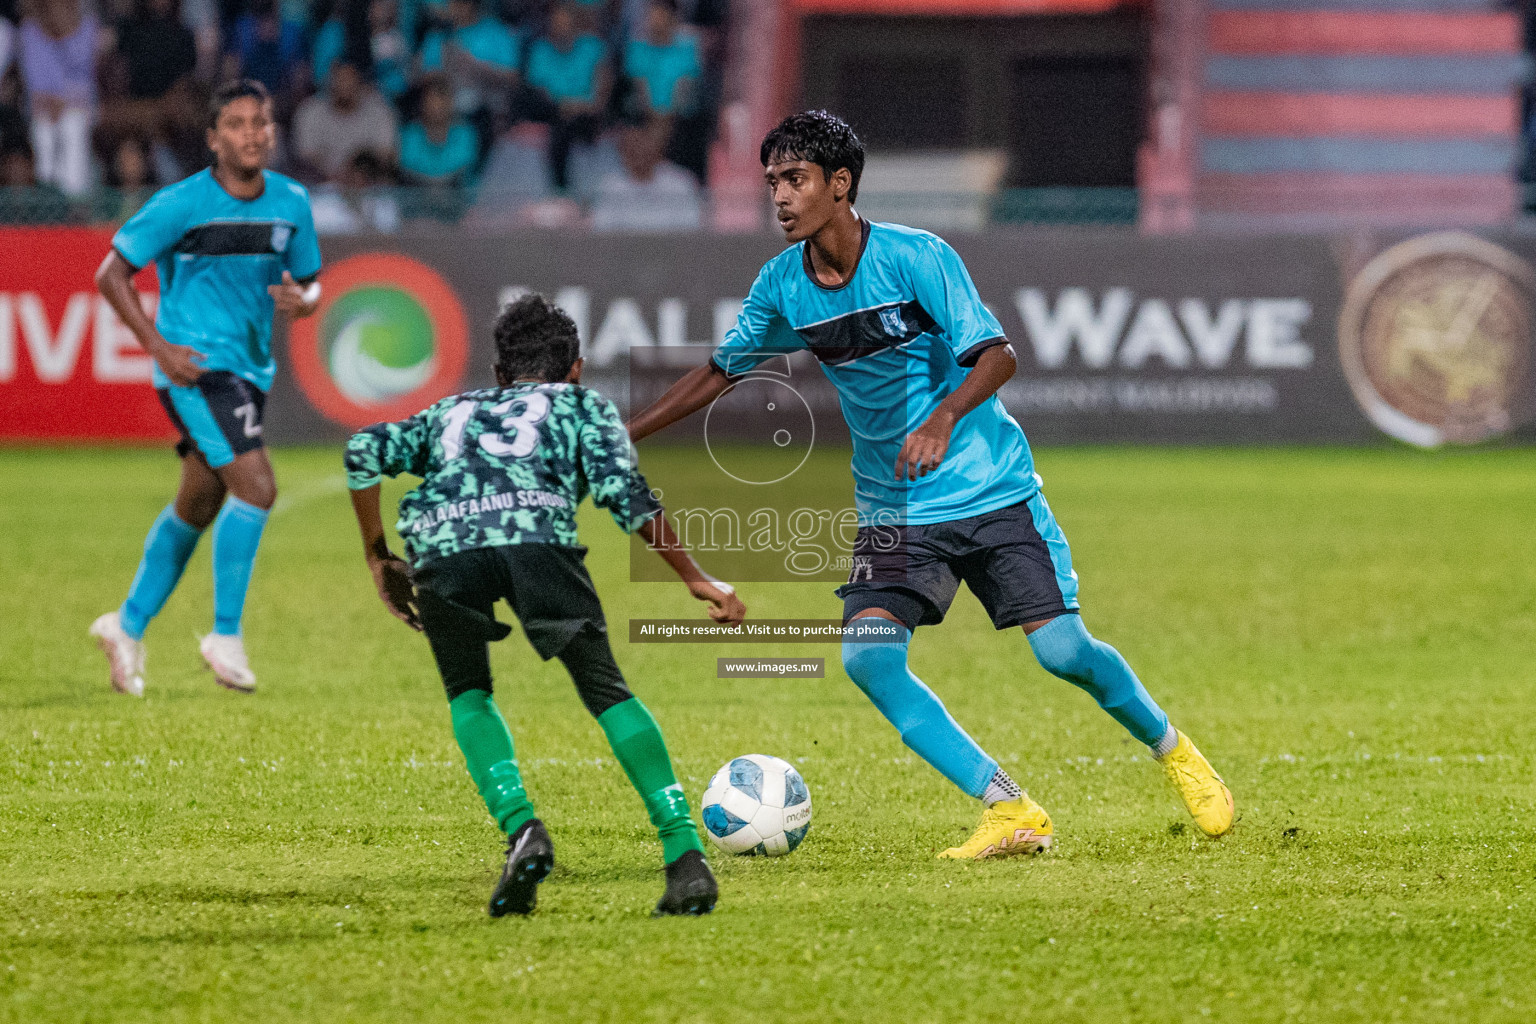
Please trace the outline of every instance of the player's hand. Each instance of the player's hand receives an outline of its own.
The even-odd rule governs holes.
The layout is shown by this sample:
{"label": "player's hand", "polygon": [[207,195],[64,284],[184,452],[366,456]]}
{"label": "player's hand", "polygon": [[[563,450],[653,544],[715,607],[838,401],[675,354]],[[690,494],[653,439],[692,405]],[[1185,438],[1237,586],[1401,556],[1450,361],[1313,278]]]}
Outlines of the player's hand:
{"label": "player's hand", "polygon": [[197,350],[189,346],[174,344],[161,339],[150,349],[150,353],[159,367],[175,386],[190,387],[207,371],[199,362],[201,357]]}
{"label": "player's hand", "polygon": [[416,605],[416,597],[409,567],[406,562],[394,555],[383,558],[369,557],[368,562],[379,596],[390,613],[414,630],[421,631],[422,627]]}
{"label": "player's hand", "polygon": [[315,305],[305,299],[305,287],[296,282],[289,271],[283,271],[282,284],[270,285],[267,289],[273,300],[276,309],[290,318],[300,318],[308,316],[315,311]]}
{"label": "player's hand", "polygon": [[697,599],[708,602],[707,614],[715,622],[734,626],[739,624],[744,620],[746,613],[745,606],[729,584],[712,580],[701,580],[688,583],[690,593]]}
{"label": "player's hand", "polygon": [[933,414],[907,438],[898,455],[895,467],[895,480],[917,479],[936,469],[946,455],[953,427],[953,421],[936,409]]}

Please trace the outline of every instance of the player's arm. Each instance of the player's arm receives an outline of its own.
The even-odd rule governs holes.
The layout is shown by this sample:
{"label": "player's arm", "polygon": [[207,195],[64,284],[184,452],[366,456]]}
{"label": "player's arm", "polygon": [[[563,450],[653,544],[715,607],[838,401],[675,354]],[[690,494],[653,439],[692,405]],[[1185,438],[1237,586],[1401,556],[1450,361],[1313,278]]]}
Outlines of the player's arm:
{"label": "player's arm", "polygon": [[907,437],[898,455],[895,470],[896,479],[916,479],[936,469],[945,456],[954,427],[963,417],[992,396],[1014,375],[1017,367],[1016,355],[1011,345],[1006,342],[981,351],[973,368],[962,383],[938,405],[923,424]]}
{"label": "player's arm", "polygon": [[345,464],[353,508],[363,543],[364,556],[380,598],[390,613],[413,629],[421,630],[409,565],[389,549],[380,511],[380,478],[406,472],[424,475],[428,440],[428,432],[424,414],[400,422],[375,424],[353,435],[346,448]]}
{"label": "player's arm", "polygon": [[637,533],[662,557],[688,588],[694,598],[709,603],[708,615],[717,622],[737,624],[744,618],[746,609],[731,587],[703,571],[677,538],[662,508],[636,465],[633,449],[614,405],[597,393],[589,390],[583,396],[583,419],[578,446],[581,468],[595,504],[608,510],[618,525],[627,532]]}
{"label": "player's arm", "polygon": [[292,320],[312,316],[318,308],[321,298],[321,285],[318,279],[321,266],[321,253],[307,196],[297,215],[294,233],[284,257],[285,265],[281,283],[267,287],[276,310]]}
{"label": "player's arm", "polygon": [[704,572],[687,550],[683,548],[663,510],[658,508],[657,512],[643,523],[636,531],[649,546],[659,554],[685,584],[694,598],[709,603],[708,614],[714,621],[735,626],[744,620],[746,613],[745,606],[730,585]]}
{"label": "player's arm", "polygon": [[763,361],[784,352],[771,350],[768,340],[770,326],[778,312],[769,270],[765,267],[752,286],[736,324],[706,364],[688,372],[654,403],[633,417],[626,425],[631,440],[637,441],[707,406],[721,396],[731,385],[735,377],[753,369]]}
{"label": "player's arm", "polygon": [[709,405],[723,394],[731,385],[731,378],[712,360],[688,372],[654,403],[632,418],[626,426],[630,439],[637,441],[670,425]]}
{"label": "player's arm", "polygon": [[301,281],[296,280],[290,271],[284,270],[281,284],[267,286],[277,310],[291,319],[303,318],[314,314],[318,308],[321,297],[321,283],[316,279]]}
{"label": "player's arm", "polygon": [[139,294],[131,280],[140,268],[131,265],[114,247],[108,254],[96,273],[95,282],[98,290],[133,334],[141,346],[156,362],[172,383],[184,387],[193,385],[205,371],[197,362],[198,353],[192,347],[170,343],[160,334],[142,306]]}
{"label": "player's arm", "polygon": [[953,429],[960,419],[993,396],[1016,372],[1016,355],[1003,334],[1001,326],[982,301],[960,257],[945,241],[930,237],[914,255],[908,271],[917,299],[941,328],[959,365],[972,368],[965,380],[936,407],[925,422],[910,434],[899,451],[894,469],[896,480],[917,479],[936,469],[946,455]]}
{"label": "player's arm", "polygon": [[350,491],[353,509],[363,540],[365,558],[380,598],[391,613],[411,628],[420,632],[422,628],[415,603],[416,599],[408,564],[389,549],[380,512],[380,484],[376,484]]}

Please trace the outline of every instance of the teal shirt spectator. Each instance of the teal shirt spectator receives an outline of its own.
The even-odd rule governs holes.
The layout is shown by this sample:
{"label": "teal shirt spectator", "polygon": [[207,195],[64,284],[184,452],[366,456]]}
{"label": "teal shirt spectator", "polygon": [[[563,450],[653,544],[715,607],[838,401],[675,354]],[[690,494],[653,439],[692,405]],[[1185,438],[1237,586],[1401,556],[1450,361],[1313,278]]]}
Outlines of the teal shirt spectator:
{"label": "teal shirt spectator", "polygon": [[[509,71],[517,71],[520,67],[521,38],[519,34],[494,17],[486,15],[474,24],[462,29],[453,29],[451,39],[476,59]],[[450,34],[435,29],[423,41],[420,57],[421,68],[425,71],[441,71],[444,66],[444,46]]]}
{"label": "teal shirt spectator", "polygon": [[417,30],[420,23],[433,16],[440,16],[446,7],[447,0],[399,0],[397,21],[399,26],[409,39],[417,38]]}
{"label": "teal shirt spectator", "polygon": [[647,84],[653,110],[661,114],[687,113],[681,106],[680,83],[686,80],[697,81],[702,71],[696,40],[690,36],[678,33],[671,44],[661,46],[639,38],[631,39],[626,46],[623,65],[624,74],[631,78],[644,80]]}
{"label": "teal shirt spectator", "polygon": [[[316,35],[312,48],[312,58],[316,84],[319,91],[325,91],[333,63],[344,55],[346,43],[344,26],[341,20],[334,17],[323,24]],[[408,58],[402,38],[400,45],[402,58],[381,57],[376,40],[373,56],[373,82],[381,93],[392,100],[401,96],[409,86]]]}
{"label": "teal shirt spectator", "polygon": [[416,183],[439,184],[466,180],[478,157],[478,136],[472,127],[463,120],[456,120],[450,128],[442,145],[432,142],[420,121],[407,124],[401,135],[399,163],[408,180]]}
{"label": "teal shirt spectator", "polygon": [[324,91],[327,86],[333,63],[345,53],[345,27],[339,18],[331,18],[322,25],[315,36],[311,54],[314,77],[319,91]]}
{"label": "teal shirt spectator", "polygon": [[606,46],[596,36],[584,34],[577,37],[568,51],[561,52],[549,38],[539,37],[530,47],[525,74],[526,83],[542,90],[556,103],[573,100],[590,103],[594,101],[599,68],[606,56]]}

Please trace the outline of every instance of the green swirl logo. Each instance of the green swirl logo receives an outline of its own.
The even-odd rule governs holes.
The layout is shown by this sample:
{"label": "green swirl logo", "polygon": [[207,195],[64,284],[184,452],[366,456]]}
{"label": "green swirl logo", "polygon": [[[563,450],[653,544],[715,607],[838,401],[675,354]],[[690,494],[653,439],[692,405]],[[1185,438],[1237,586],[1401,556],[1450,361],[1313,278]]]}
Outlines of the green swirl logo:
{"label": "green swirl logo", "polygon": [[337,299],[321,322],[321,334],[326,347],[325,364],[338,390],[352,402],[379,403],[419,389],[432,375],[436,366],[433,324],[425,309],[411,296],[391,287],[366,287],[354,289]]}
{"label": "green swirl logo", "polygon": [[432,269],[414,259],[395,253],[364,253],[340,261],[322,274],[323,297],[316,316],[295,321],[290,327],[290,349],[295,375],[306,397],[317,410],[333,422],[352,429],[383,420],[403,418],[459,387],[468,355],[468,333],[463,308],[452,287]]}

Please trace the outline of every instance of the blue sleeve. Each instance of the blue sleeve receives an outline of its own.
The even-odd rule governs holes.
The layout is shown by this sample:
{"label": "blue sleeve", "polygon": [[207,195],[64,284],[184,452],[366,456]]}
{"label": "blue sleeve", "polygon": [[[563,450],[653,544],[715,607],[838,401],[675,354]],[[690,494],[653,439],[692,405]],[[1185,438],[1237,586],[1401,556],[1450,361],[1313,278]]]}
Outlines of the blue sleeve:
{"label": "blue sleeve", "polygon": [[186,231],[188,216],[187,204],[182,197],[186,191],[173,186],[162,190],[154,196],[115,233],[111,245],[126,261],[137,269],[147,266],[173,247]]}
{"label": "blue sleeve", "polygon": [[287,268],[296,280],[301,281],[314,277],[321,271],[321,254],[312,214],[312,209],[306,192],[298,204],[295,218],[296,228],[294,237],[291,241],[286,256]]}
{"label": "blue sleeve", "polygon": [[735,324],[711,357],[715,365],[728,376],[737,376],[755,369],[767,360],[804,347],[799,336],[790,331],[778,307],[770,264],[762,269],[753,284]]}
{"label": "blue sleeve", "polygon": [[983,351],[1006,340],[1001,324],[983,303],[960,257],[945,241],[936,237],[923,240],[912,270],[912,283],[918,301],[940,328],[959,364],[963,367],[973,366]]}

